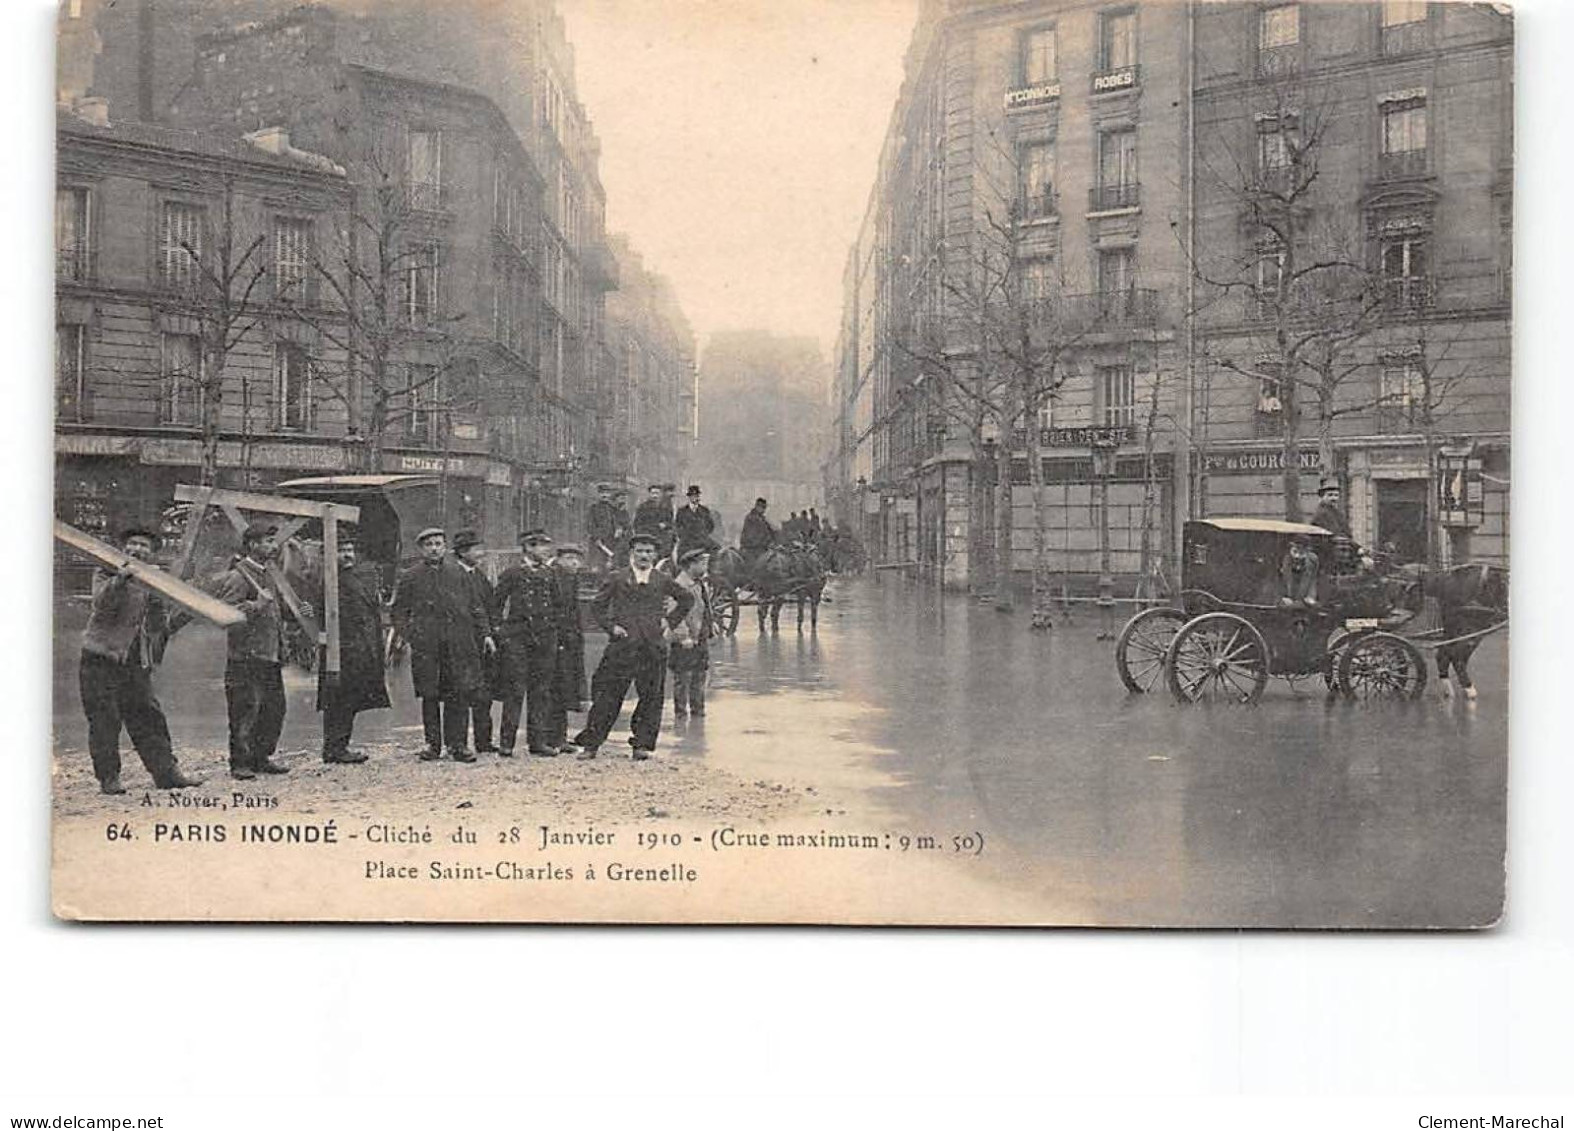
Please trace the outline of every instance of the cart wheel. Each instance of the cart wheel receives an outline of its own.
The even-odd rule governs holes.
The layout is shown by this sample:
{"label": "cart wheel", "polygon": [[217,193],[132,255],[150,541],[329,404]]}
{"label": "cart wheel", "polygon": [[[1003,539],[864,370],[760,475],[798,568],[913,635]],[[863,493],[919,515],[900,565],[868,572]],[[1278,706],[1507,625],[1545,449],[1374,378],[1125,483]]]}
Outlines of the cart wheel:
{"label": "cart wheel", "polygon": [[1209,613],[1190,620],[1177,631],[1166,655],[1165,667],[1168,684],[1173,695],[1180,702],[1224,700],[1253,704],[1260,698],[1269,674],[1269,649],[1261,633],[1247,620],[1230,613]]}
{"label": "cart wheel", "polygon": [[722,635],[733,635],[736,631],[739,618],[739,600],[736,590],[718,591],[713,594],[712,603],[712,617],[713,623]]}
{"label": "cart wheel", "polygon": [[1115,646],[1116,665],[1122,681],[1131,693],[1141,694],[1151,690],[1163,676],[1167,651],[1177,631],[1188,619],[1185,613],[1173,608],[1155,607],[1141,611],[1131,618],[1122,629]]}
{"label": "cart wheel", "polygon": [[1346,696],[1358,699],[1414,699],[1421,695],[1427,682],[1427,669],[1420,652],[1411,642],[1396,634],[1376,632],[1364,636],[1343,648],[1339,666],[1339,687]]}
{"label": "cart wheel", "polygon": [[1322,676],[1326,690],[1333,691],[1340,689],[1338,672],[1344,651],[1354,639],[1372,630],[1367,629],[1353,630],[1340,627],[1334,630],[1330,635],[1326,645],[1322,670]]}

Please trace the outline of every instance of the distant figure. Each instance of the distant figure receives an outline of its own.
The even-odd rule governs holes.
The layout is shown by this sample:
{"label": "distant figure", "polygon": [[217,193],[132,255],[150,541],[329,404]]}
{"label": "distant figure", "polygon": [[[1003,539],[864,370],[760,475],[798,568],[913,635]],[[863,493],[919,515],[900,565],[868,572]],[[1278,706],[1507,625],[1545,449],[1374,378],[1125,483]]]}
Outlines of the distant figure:
{"label": "distant figure", "polygon": [[675,515],[670,492],[676,488],[671,484],[651,484],[648,489],[647,497],[639,506],[634,515],[633,532],[653,535],[657,540],[658,558],[667,556],[671,551]]}
{"label": "distant figure", "polygon": [[766,517],[767,500],[761,497],[756,499],[753,508],[745,515],[740,535],[739,548],[745,559],[750,565],[776,541],[777,532]]}
{"label": "distant figure", "polygon": [[823,532],[822,521],[815,508],[811,507],[808,513],[807,533],[812,540],[818,540]]}
{"label": "distant figure", "polygon": [[597,500],[591,504],[587,518],[587,531],[595,569],[600,570],[612,569],[617,557],[617,544],[623,532],[613,488],[606,483],[597,486]]}
{"label": "distant figure", "polygon": [[[201,784],[182,773],[173,754],[167,721],[152,687],[152,671],[161,658],[172,620],[163,602],[134,581],[130,566],[111,572],[103,568],[94,573],[91,612],[85,629],[79,666],[79,687],[89,733],[89,747],[95,774],[103,794],[118,795],[127,792],[120,781],[119,735],[123,726],[157,789],[179,789]],[[153,532],[134,526],[122,534],[122,545],[129,558],[151,563],[157,539]]]}
{"label": "distant figure", "polygon": [[391,707],[386,685],[381,599],[379,595],[376,566],[359,564],[356,534],[340,526],[337,543],[340,662],[338,677],[330,682],[325,671],[319,670],[318,705],[323,714],[323,739],[322,758],[325,763],[356,764],[367,762],[366,753],[349,750],[356,713],[365,710]]}

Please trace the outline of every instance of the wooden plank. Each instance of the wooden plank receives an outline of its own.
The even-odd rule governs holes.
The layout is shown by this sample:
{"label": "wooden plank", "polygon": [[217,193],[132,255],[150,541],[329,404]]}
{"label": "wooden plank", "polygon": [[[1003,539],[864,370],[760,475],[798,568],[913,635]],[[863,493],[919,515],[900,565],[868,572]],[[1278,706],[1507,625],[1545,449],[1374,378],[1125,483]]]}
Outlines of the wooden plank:
{"label": "wooden plank", "polygon": [[338,534],[337,508],[329,504],[323,516],[323,599],[324,631],[326,638],[325,671],[335,678],[341,670],[341,651],[338,592]]}
{"label": "wooden plank", "polygon": [[307,614],[303,603],[275,561],[267,564],[267,575],[272,581],[289,610],[311,641],[322,643],[319,627],[314,617]]}
{"label": "wooden plank", "polygon": [[176,501],[195,502],[201,500],[257,512],[298,516],[306,518],[321,518],[326,507],[333,506],[341,521],[359,522],[359,508],[355,506],[216,488],[206,488],[185,484],[177,484],[174,493]]}
{"label": "wooden plank", "polygon": [[301,527],[309,520],[305,518],[294,518],[279,524],[276,531],[276,544],[281,547],[298,532]]}
{"label": "wooden plank", "polygon": [[180,547],[172,566],[171,572],[178,579],[183,580],[188,577],[197,541],[207,513],[209,488],[200,487],[192,489],[198,494],[189,500],[193,505],[187,517]]}
{"label": "wooden plank", "polygon": [[228,519],[238,535],[243,535],[249,523],[247,519],[235,505],[227,503],[220,503],[221,509]]}
{"label": "wooden plank", "polygon": [[245,616],[237,609],[149,563],[140,562],[110,545],[56,519],[54,532],[56,538],[73,549],[112,569],[119,569],[129,565],[133,579],[188,611],[226,628],[245,622]]}

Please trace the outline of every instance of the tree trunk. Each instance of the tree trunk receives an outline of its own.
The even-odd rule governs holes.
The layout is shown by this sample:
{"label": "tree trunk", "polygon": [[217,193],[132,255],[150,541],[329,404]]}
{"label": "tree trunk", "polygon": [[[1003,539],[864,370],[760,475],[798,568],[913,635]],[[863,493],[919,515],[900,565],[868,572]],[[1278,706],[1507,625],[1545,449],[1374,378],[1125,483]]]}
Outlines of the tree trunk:
{"label": "tree trunk", "polygon": [[1013,577],[1013,515],[1010,458],[1007,454],[1000,471],[995,503],[995,593],[994,604],[997,611],[1008,612],[1014,610]]}
{"label": "tree trunk", "polygon": [[1140,534],[1139,575],[1135,596],[1141,597],[1154,572],[1153,539],[1156,509],[1157,482],[1155,464],[1155,449],[1159,402],[1159,379],[1156,371],[1150,394],[1149,410],[1144,430],[1144,488]]}
{"label": "tree trunk", "polygon": [[1052,598],[1049,567],[1042,457],[1037,448],[1036,435],[1030,434],[1028,439],[1029,475],[1034,511],[1031,627],[1038,629],[1052,629],[1051,602]]}
{"label": "tree trunk", "polygon": [[1298,377],[1290,371],[1288,360],[1283,366],[1280,387],[1283,422],[1281,454],[1282,460],[1282,487],[1285,521],[1296,522],[1302,521],[1299,448],[1299,414],[1297,389]]}
{"label": "tree trunk", "polygon": [[1332,476],[1336,474],[1333,436],[1334,408],[1332,390],[1326,381],[1320,386],[1318,400],[1319,415],[1318,428],[1319,472],[1320,476]]}
{"label": "tree trunk", "polygon": [[209,347],[205,361],[201,415],[201,450],[199,468],[199,484],[210,487],[217,485],[222,417],[224,354],[220,351]]}
{"label": "tree trunk", "polygon": [[991,536],[985,520],[989,510],[989,485],[990,460],[975,430],[970,475],[969,526],[969,589],[975,597],[981,598],[992,592],[993,582],[990,558]]}

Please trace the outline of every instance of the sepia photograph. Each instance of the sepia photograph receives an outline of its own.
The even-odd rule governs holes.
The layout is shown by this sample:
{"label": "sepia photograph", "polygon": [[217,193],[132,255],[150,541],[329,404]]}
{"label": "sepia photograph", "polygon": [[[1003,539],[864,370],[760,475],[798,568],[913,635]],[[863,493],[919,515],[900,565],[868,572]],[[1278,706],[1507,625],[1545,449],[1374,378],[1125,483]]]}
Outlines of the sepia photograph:
{"label": "sepia photograph", "polygon": [[1440,1],[668,0],[61,0],[55,22],[51,908],[69,921],[761,924],[1476,930],[1500,927],[1508,888],[1510,466],[1514,267],[1515,19],[1507,5]]}

